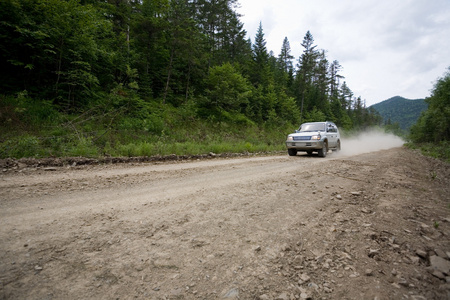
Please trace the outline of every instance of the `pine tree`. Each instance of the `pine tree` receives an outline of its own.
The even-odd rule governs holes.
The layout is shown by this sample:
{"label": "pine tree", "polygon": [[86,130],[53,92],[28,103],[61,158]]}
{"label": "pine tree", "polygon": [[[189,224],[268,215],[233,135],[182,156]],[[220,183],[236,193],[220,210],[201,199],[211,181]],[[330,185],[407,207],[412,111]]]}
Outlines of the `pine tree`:
{"label": "pine tree", "polygon": [[330,109],[330,105],[328,91],[328,81],[329,83],[328,69],[329,63],[326,57],[324,49],[317,52],[317,58],[315,68],[314,70],[313,85],[312,89],[314,93],[309,101],[310,105],[317,108],[319,110],[324,113],[326,118],[332,120],[333,116]]}
{"label": "pine tree", "polygon": [[297,76],[298,80],[300,100],[301,114],[300,118],[302,118],[304,109],[305,101],[306,94],[309,92],[313,77],[318,53],[314,44],[314,39],[312,35],[309,30],[308,30],[301,44],[304,48],[303,52],[299,59]]}
{"label": "pine tree", "polygon": [[284,38],[279,58],[279,61],[281,69],[286,73],[290,73],[288,72],[293,69],[293,65],[292,61],[294,58],[291,53],[291,49],[289,41],[287,37]]}
{"label": "pine tree", "polygon": [[255,42],[253,46],[254,63],[253,78],[253,82],[256,86],[260,85],[264,85],[268,83],[268,81],[265,73],[267,72],[269,56],[266,46],[266,42],[263,31],[262,23],[260,23],[257,33],[255,37]]}
{"label": "pine tree", "polygon": [[329,71],[330,79],[330,95],[333,97],[337,97],[338,90],[339,86],[339,80],[345,78],[345,77],[337,73],[342,70],[342,67],[337,60],[335,60],[331,63]]}
{"label": "pine tree", "polygon": [[343,109],[346,110],[347,110],[351,109],[352,105],[353,93],[346,83],[346,81],[344,81],[341,87],[341,91],[340,96],[339,98]]}
{"label": "pine tree", "polygon": [[254,55],[256,64],[260,66],[264,66],[267,64],[269,56],[267,51],[266,44],[266,39],[265,41],[262,24],[261,21],[255,38],[255,43],[253,46]]}

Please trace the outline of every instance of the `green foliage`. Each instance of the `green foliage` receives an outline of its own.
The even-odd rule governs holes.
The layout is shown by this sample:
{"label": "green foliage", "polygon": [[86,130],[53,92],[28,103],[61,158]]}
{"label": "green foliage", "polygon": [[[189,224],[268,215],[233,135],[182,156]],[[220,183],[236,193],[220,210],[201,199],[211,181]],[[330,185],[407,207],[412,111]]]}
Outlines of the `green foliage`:
{"label": "green foliage", "polygon": [[432,180],[435,180],[437,177],[437,173],[434,171],[430,173],[430,176]]}
{"label": "green foliage", "polygon": [[26,135],[16,138],[12,138],[6,141],[7,142],[0,143],[0,153],[1,157],[21,158],[22,157],[39,157],[40,155],[41,149],[39,141],[37,137],[28,135]]}
{"label": "green foliage", "polygon": [[[2,1],[0,11],[5,10],[16,16],[14,19],[6,16],[6,22],[0,25],[0,31],[5,38],[1,51],[10,63],[1,66],[3,70],[0,74],[2,90],[11,90],[15,92],[22,90],[28,90],[30,94],[57,99],[59,104],[67,106],[72,106],[86,103],[87,98],[92,97],[100,83],[100,71],[104,72],[107,68],[101,68],[99,61],[108,61],[107,45],[103,44],[110,31],[109,22],[103,18],[98,10],[89,5],[80,5],[78,1],[72,0],[61,1],[57,0],[41,0],[37,1]],[[12,33],[4,33],[9,29],[13,28]]]}
{"label": "green foliage", "polygon": [[56,122],[60,119],[60,115],[50,101],[33,99],[28,96],[26,91],[19,93],[15,96],[0,96],[0,135],[15,135],[17,130],[32,132],[38,132],[42,124],[49,124]]}
{"label": "green foliage", "polygon": [[[81,114],[63,114],[55,112],[59,118],[42,118],[40,126],[22,128],[11,126],[15,131],[16,135],[6,136],[12,131],[2,132],[0,146],[0,158],[6,158],[62,156],[75,156],[96,157],[104,155],[121,156],[135,156],[201,154],[207,153],[276,151],[284,149],[283,142],[286,132],[280,132],[278,127],[269,128],[261,128],[243,114],[233,113],[222,111],[221,121],[199,120],[196,114],[196,106],[189,103],[177,108],[170,105],[163,105],[157,102],[151,102],[142,107],[139,115],[129,113],[121,107],[106,113],[101,106],[93,107]],[[8,98],[8,108],[13,111],[20,111],[19,106],[22,102],[15,98]]]}
{"label": "green foliage", "polygon": [[311,111],[305,113],[304,121],[302,122],[319,122],[327,119],[324,113],[316,108],[315,106]]}
{"label": "green foliage", "polygon": [[1,157],[52,156],[146,155],[219,152],[270,151],[283,149],[285,135],[302,121],[332,120],[345,129],[367,126],[378,123],[377,115],[365,107],[361,98],[355,98],[346,83],[339,85],[341,67],[336,59],[329,63],[325,50],[318,51],[311,32],[307,32],[302,43],[304,50],[295,69],[288,39],[284,38],[279,56],[267,51],[262,24],[261,23],[253,45],[246,37],[246,33],[236,11],[237,0],[207,0],[191,1],[179,0],[109,1],[49,0],[0,0],[0,89],[4,95],[0,96],[0,129]]}
{"label": "green foliage", "polygon": [[433,226],[436,230],[437,229],[439,228],[439,222],[438,221],[434,221]]}
{"label": "green foliage", "polygon": [[442,160],[447,162],[450,163],[450,141],[442,141],[438,143],[411,143],[411,142],[406,144],[409,148],[414,149],[419,149],[423,155],[424,155]]}
{"label": "green foliage", "polygon": [[444,77],[439,79],[434,86],[431,96],[425,100],[428,104],[428,108],[420,117],[417,123],[411,127],[411,132],[410,137],[413,142],[420,143],[428,143],[426,142],[438,143],[443,141],[450,142],[450,67]]}
{"label": "green foliage", "polygon": [[98,157],[99,155],[99,150],[93,142],[91,137],[87,137],[89,138],[82,138],[78,141],[72,146],[66,150],[65,156],[72,156],[91,157]]}
{"label": "green foliage", "polygon": [[248,82],[229,62],[223,65],[211,68],[208,76],[206,80],[206,96],[201,106],[211,111],[217,110],[222,112],[222,110],[236,112],[243,112],[248,104],[248,100],[252,92],[252,88]]}
{"label": "green foliage", "polygon": [[276,110],[275,111],[279,119],[285,121],[283,122],[296,123],[300,118],[300,111],[298,107],[296,105],[295,100],[293,97],[289,97],[284,91],[282,91],[278,94],[277,99],[278,101],[275,105]]}
{"label": "green foliage", "polygon": [[406,134],[404,130],[402,130],[398,122],[393,124],[386,124],[384,127],[385,131],[389,133],[393,133],[395,135],[403,137],[406,137]]}

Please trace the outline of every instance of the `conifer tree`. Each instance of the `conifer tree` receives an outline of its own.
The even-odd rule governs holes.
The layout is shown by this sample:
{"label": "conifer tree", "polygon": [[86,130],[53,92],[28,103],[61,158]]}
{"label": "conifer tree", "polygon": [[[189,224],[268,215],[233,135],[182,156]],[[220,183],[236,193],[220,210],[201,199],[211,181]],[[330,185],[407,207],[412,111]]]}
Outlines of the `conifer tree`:
{"label": "conifer tree", "polygon": [[269,55],[267,51],[266,45],[266,41],[264,37],[262,23],[260,22],[255,38],[255,42],[253,46],[254,63],[253,76],[253,83],[255,86],[262,85],[264,86],[268,84],[268,80],[267,76]]}
{"label": "conifer tree", "polygon": [[318,53],[314,44],[314,39],[312,35],[308,29],[303,40],[302,45],[304,49],[302,54],[299,59],[297,77],[299,87],[299,91],[301,112],[301,117],[302,119],[305,103],[305,98],[307,94],[310,90],[311,83],[313,78],[316,61]]}
{"label": "conifer tree", "polygon": [[293,67],[292,61],[294,58],[291,53],[291,49],[289,41],[287,37],[284,38],[279,58],[279,61],[281,69],[286,73],[290,73],[289,72]]}
{"label": "conifer tree", "polygon": [[328,81],[329,83],[328,69],[329,63],[326,57],[324,49],[317,52],[317,58],[314,73],[313,85],[312,89],[314,93],[310,98],[309,102],[310,106],[309,109],[315,107],[319,110],[324,113],[327,119],[334,119],[330,109],[330,105],[328,91]]}
{"label": "conifer tree", "polygon": [[342,69],[342,67],[337,60],[334,60],[331,64],[329,69],[330,81],[330,95],[333,97],[337,97],[338,90],[339,86],[339,80],[344,78],[345,77],[339,74],[339,71],[343,70]]}
{"label": "conifer tree", "polygon": [[349,110],[352,106],[353,93],[346,83],[346,81],[344,81],[341,87],[341,91],[339,99],[343,109],[345,110]]}

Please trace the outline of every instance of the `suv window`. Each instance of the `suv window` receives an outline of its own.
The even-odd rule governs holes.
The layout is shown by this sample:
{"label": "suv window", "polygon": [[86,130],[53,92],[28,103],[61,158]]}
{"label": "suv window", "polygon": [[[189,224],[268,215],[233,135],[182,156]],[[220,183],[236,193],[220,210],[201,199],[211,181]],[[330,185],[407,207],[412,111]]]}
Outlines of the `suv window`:
{"label": "suv window", "polygon": [[302,125],[299,130],[301,132],[321,131],[325,131],[325,124],[321,123],[312,123],[308,124],[308,123]]}

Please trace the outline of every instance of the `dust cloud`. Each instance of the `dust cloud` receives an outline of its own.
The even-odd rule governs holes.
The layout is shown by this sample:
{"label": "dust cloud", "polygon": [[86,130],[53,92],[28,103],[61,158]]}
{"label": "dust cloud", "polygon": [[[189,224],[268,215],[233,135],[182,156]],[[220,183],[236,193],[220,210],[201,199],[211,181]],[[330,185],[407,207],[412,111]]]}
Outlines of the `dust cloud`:
{"label": "dust cloud", "polygon": [[401,147],[405,142],[399,137],[390,133],[385,133],[384,131],[377,129],[371,129],[363,132],[360,132],[356,135],[345,137],[341,135],[341,150],[338,155],[341,156],[348,156],[355,155],[393,148],[397,147]]}

